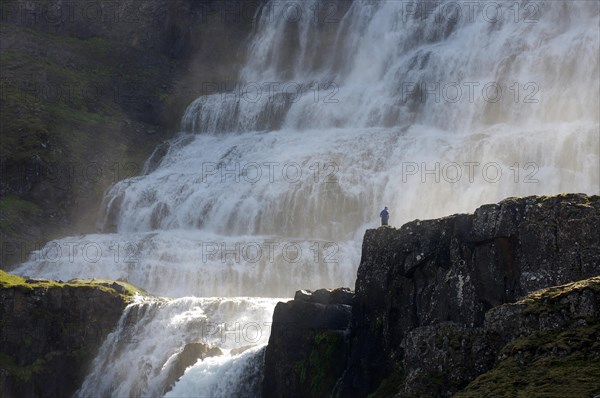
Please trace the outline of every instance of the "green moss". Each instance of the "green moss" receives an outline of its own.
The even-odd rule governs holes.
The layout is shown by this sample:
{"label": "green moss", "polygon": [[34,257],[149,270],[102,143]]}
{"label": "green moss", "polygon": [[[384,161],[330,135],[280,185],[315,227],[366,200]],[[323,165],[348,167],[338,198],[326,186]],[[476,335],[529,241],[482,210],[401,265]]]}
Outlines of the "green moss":
{"label": "green moss", "polygon": [[403,369],[399,369],[390,376],[382,381],[376,391],[369,395],[368,398],[387,398],[395,396],[400,390],[404,385],[406,376]]}
{"label": "green moss", "polygon": [[73,359],[82,363],[88,362],[92,357],[93,353],[89,350],[85,348],[75,350],[68,353],[69,356],[73,358]]}
{"label": "green moss", "polygon": [[26,365],[20,365],[17,360],[11,356],[4,353],[0,353],[0,368],[6,371],[10,375],[14,377],[21,382],[28,383],[36,373],[37,374],[46,372],[55,358],[59,358],[64,355],[64,351],[49,351],[41,358],[37,358],[33,363]]}
{"label": "green moss", "polygon": [[319,397],[331,396],[336,383],[341,376],[345,367],[345,345],[343,332],[339,331],[323,331],[314,336],[311,352],[306,360],[295,362],[293,369],[295,376],[300,382],[307,397]]}
{"label": "green moss", "polygon": [[16,228],[22,223],[31,218],[37,217],[40,213],[40,210],[38,206],[31,202],[17,198],[13,196],[7,196],[0,199],[0,231],[11,236],[14,233]]}
{"label": "green moss", "polygon": [[[144,161],[158,143],[170,137],[173,132],[158,126],[163,117],[152,111],[162,102],[169,101],[169,86],[174,70],[180,63],[149,49],[137,49],[124,42],[98,37],[83,39],[20,26],[4,21],[0,26],[0,37],[18,37],[17,41],[8,41],[0,53],[0,124],[2,131],[0,150],[3,178],[9,185],[9,192],[24,192],[41,186],[48,195],[42,199],[40,194],[33,200],[41,211],[38,217],[0,217],[0,236],[17,245],[31,246],[65,234],[64,224],[77,220],[73,228],[76,232],[87,232],[104,191],[117,180],[139,174]],[[3,267],[22,261],[26,254],[11,254]],[[34,176],[25,184],[24,176]]]}
{"label": "green moss", "polygon": [[109,101],[93,98],[95,110],[89,110],[89,94],[85,92],[85,88],[94,87],[105,88],[111,83],[108,78],[100,79],[85,68],[75,69],[63,65],[50,58],[38,54],[34,56],[18,51],[7,49],[3,51],[0,63],[3,73],[1,84],[2,91],[1,100],[3,129],[6,133],[2,143],[0,155],[6,158],[25,158],[37,154],[41,159],[50,161],[54,159],[48,144],[55,144],[51,138],[59,131],[58,126],[64,123],[74,128],[78,124],[99,123],[103,115],[117,114],[117,107]]}
{"label": "green moss", "polygon": [[5,272],[1,270],[0,271],[0,287],[5,288],[19,287],[23,285],[26,285],[25,279],[19,276]]}
{"label": "green moss", "polygon": [[587,279],[563,285],[550,287],[533,292],[529,294],[515,304],[526,306],[524,312],[526,314],[536,314],[556,311],[558,307],[561,307],[560,299],[574,292],[589,289],[600,295],[600,277],[593,277]]}
{"label": "green moss", "polygon": [[[1,117],[3,129],[6,133],[0,146],[0,156],[12,160],[25,159],[36,156],[47,162],[57,161],[63,159],[53,148],[70,144],[71,137],[65,136],[64,131],[76,132],[80,139],[87,138],[88,144],[91,139],[101,138],[86,126],[93,125],[108,124],[114,117],[118,117],[122,114],[113,99],[110,79],[98,77],[86,69],[75,70],[57,63],[50,59],[7,50],[3,54],[0,64],[1,69],[11,71],[1,81],[2,93],[0,100],[3,111]],[[99,89],[104,96],[92,95],[84,90],[90,91],[90,87]],[[35,76],[43,72],[43,80],[37,81],[24,74]],[[70,156],[77,159],[84,151],[77,151]]]}
{"label": "green moss", "polygon": [[300,377],[299,378],[300,382],[304,384],[306,382],[306,378],[307,366],[306,367],[304,361],[298,361],[293,364],[293,373]]}
{"label": "green moss", "polygon": [[[97,289],[113,295],[119,295],[128,300],[132,298],[135,294],[148,295],[148,293],[144,290],[124,281],[114,281],[103,279],[77,279],[71,280],[65,283],[51,280],[43,280],[27,281],[22,277],[8,273],[4,271],[0,270],[0,288],[16,288],[25,291],[31,291],[38,288],[82,288],[84,287]],[[117,291],[113,286],[114,283],[120,286]]]}
{"label": "green moss", "polygon": [[39,373],[43,370],[43,366],[45,362],[43,359],[38,359],[31,364],[26,366],[18,365],[14,358],[4,353],[0,353],[0,368],[20,381],[26,383],[30,381],[32,377],[35,373]]}
{"label": "green moss", "polygon": [[[146,123],[133,122],[139,109],[124,102],[124,98],[133,91],[136,99],[148,103],[159,102],[159,87],[154,83],[166,69],[159,67],[149,68],[142,61],[138,62],[126,46],[97,38],[85,40],[54,35],[8,24],[2,24],[0,34],[19,37],[26,43],[43,43],[48,51],[33,51],[27,47],[3,48],[0,60],[0,125],[3,129],[0,144],[0,157],[3,167],[3,177],[9,184],[9,192],[22,192],[41,183],[48,194],[48,198],[34,200],[30,209],[19,205],[28,203],[22,198],[1,198],[0,233],[3,238],[27,248],[64,234],[64,221],[79,220],[75,228],[85,231],[90,223],[89,217],[99,205],[104,191],[117,180],[140,173],[143,162],[157,143],[163,140],[168,133],[161,130],[155,135],[142,134],[150,127]],[[27,250],[5,259],[4,267],[23,261]],[[26,187],[24,178],[32,176]],[[116,93],[117,87],[125,87],[120,92]]]}
{"label": "green moss", "polygon": [[315,340],[315,346],[309,358],[310,369],[313,369],[312,379],[310,383],[310,392],[316,396],[323,396],[323,393],[332,390],[339,375],[336,371],[343,359],[343,349],[344,341],[343,334],[339,332],[325,331],[316,335]]}
{"label": "green moss", "polygon": [[600,371],[600,323],[587,327],[557,330],[534,334],[525,338],[518,339],[508,344],[502,351],[504,359],[492,370],[480,376],[454,396],[459,398],[482,397],[545,397],[549,398],[590,397],[600,393],[599,377]]}
{"label": "green moss", "polygon": [[[123,122],[130,120],[127,100],[132,96],[141,102],[156,103],[165,98],[166,92],[156,84],[167,71],[171,61],[156,55],[156,67],[149,67],[140,57],[136,57],[136,50],[124,44],[100,38],[82,39],[51,34],[5,23],[1,25],[1,35],[20,37],[26,43],[42,43],[48,51],[35,51],[26,47],[3,47],[0,62],[2,73],[0,80],[0,119],[3,135],[0,145],[0,157],[9,164],[16,162],[25,162],[34,157],[46,162],[71,162],[75,164],[87,164],[91,158],[98,158],[97,153],[104,148],[111,148],[108,160],[126,162],[144,160],[153,146],[165,136],[141,136],[136,133],[136,128],[128,127],[123,132]],[[112,150],[116,143],[126,143],[119,151]],[[106,181],[101,181],[100,194],[106,187]]]}
{"label": "green moss", "polygon": [[592,397],[600,392],[598,385],[598,374],[600,374],[600,365],[583,361],[575,361],[570,359],[556,360],[541,360],[532,366],[526,367],[520,365],[516,359],[510,358],[493,370],[479,377],[464,390],[453,396],[457,398],[484,397],[516,397],[521,398],[538,397],[557,398],[580,397]]}
{"label": "green moss", "polygon": [[[121,294],[129,297],[133,296],[137,294],[144,296],[150,295],[145,290],[127,282],[123,280],[114,281],[106,279],[92,278],[94,279],[75,279],[68,281],[68,285],[77,286],[107,287],[115,283],[125,290]],[[108,289],[115,290],[110,288]]]}
{"label": "green moss", "polygon": [[523,352],[534,353],[537,355],[557,353],[570,353],[577,349],[591,349],[600,353],[600,341],[595,340],[596,336],[600,335],[600,324],[596,323],[588,327],[582,327],[571,329],[561,329],[543,333],[538,332],[524,338],[520,338],[513,341],[503,348],[502,354],[512,356]]}

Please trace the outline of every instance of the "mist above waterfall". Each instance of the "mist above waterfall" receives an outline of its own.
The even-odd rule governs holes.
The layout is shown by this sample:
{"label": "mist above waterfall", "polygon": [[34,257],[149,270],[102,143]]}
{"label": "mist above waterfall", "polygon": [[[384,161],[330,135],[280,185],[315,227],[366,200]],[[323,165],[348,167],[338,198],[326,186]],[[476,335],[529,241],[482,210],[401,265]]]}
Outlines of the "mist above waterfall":
{"label": "mist above waterfall", "polygon": [[[36,253],[17,272],[33,276],[126,278],[150,291],[165,295],[291,295],[295,289],[353,285],[363,230],[377,225],[379,208],[390,206],[392,225],[398,226],[407,221],[472,211],[478,205],[512,196],[566,192],[599,193],[599,121],[598,2],[502,2],[498,3],[328,2],[268,2],[256,15],[256,29],[248,43],[247,63],[225,93],[207,81],[207,91],[189,106],[182,119],[182,132],[149,160],[145,174],[116,183],[106,194],[101,234],[58,240]],[[115,245],[129,253],[115,257]]]}

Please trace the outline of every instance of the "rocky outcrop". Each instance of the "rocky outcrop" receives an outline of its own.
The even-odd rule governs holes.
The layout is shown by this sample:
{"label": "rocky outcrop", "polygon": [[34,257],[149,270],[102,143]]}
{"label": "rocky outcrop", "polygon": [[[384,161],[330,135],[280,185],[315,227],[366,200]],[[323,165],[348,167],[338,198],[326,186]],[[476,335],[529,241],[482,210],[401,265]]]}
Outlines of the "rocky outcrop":
{"label": "rocky outcrop", "polygon": [[542,290],[532,294],[514,304],[507,304],[491,309],[486,315],[483,330],[509,343],[496,352],[496,362],[491,370],[482,374],[454,396],[458,397],[471,397],[492,396],[505,397],[514,396],[519,393],[525,396],[582,397],[594,397],[600,395],[600,385],[598,376],[600,369],[600,276],[574,283]]}
{"label": "rocky outcrop", "polygon": [[[473,328],[454,323],[442,323],[416,328],[410,331],[403,340],[404,358],[402,365],[404,380],[396,386],[397,397],[450,396],[463,388],[456,396],[514,396],[518,390],[516,380],[530,389],[529,396],[536,396],[535,386],[550,396],[565,396],[567,391],[573,396],[591,396],[600,386],[592,381],[600,368],[600,346],[597,342],[600,335],[600,276],[581,281],[538,291],[513,304],[503,304],[486,312],[484,326]],[[571,382],[572,376],[576,367],[577,382]]]}
{"label": "rocky outcrop", "polygon": [[[306,305],[314,294],[297,293],[295,301],[279,305],[274,314],[273,332],[267,351],[265,385],[270,396],[304,396],[318,390],[322,396],[365,397],[391,397],[451,396],[462,390],[463,396],[511,396],[514,385],[505,393],[489,387],[521,376],[523,387],[532,382],[534,373],[543,378],[542,366],[551,367],[547,355],[558,355],[557,363],[565,365],[554,373],[567,378],[575,372],[582,375],[580,389],[588,394],[592,389],[599,348],[596,339],[598,331],[598,278],[545,290],[540,290],[600,275],[600,196],[567,194],[550,197],[509,198],[497,204],[481,206],[472,214],[460,214],[434,220],[416,220],[398,228],[380,228],[366,231],[356,285],[346,357],[337,360],[338,352],[314,354],[314,335],[304,332],[318,318],[321,333],[328,326],[322,308]],[[310,362],[311,354],[314,363],[344,364],[344,369],[320,378],[340,377],[326,386],[313,379],[310,389],[306,379],[286,379],[284,375],[299,364]],[[284,321],[293,320],[301,327],[286,329]],[[528,347],[522,356],[517,347]],[[574,357],[577,350],[583,353],[579,358]]]}
{"label": "rocky outcrop", "polygon": [[403,381],[395,386],[395,392],[399,392],[398,396],[407,397],[436,396],[449,396],[461,386],[490,369],[495,362],[497,353],[504,344],[498,336],[481,328],[473,328],[451,322],[443,323],[415,328],[408,332],[402,343],[404,354],[401,370],[405,377]]}
{"label": "rocky outcrop", "polygon": [[285,303],[281,302],[276,305],[274,312],[271,333],[265,356],[265,364],[263,388],[263,397],[322,397],[334,389],[344,370],[347,353],[346,336],[351,317],[351,307],[353,292],[346,288],[334,289],[336,290],[321,289],[314,292],[301,290],[296,293],[294,300]]}
{"label": "rocky outcrop", "polygon": [[[472,214],[462,214],[434,220],[409,222],[398,229],[384,228],[366,231],[357,279],[352,326],[352,354],[346,380],[347,393],[362,396],[375,390],[383,380],[405,365],[406,347],[415,336],[415,329],[450,322],[459,326],[448,326],[460,334],[460,328],[482,327],[487,311],[499,305],[512,302],[535,290],[595,276],[600,272],[600,197],[577,194],[549,197],[510,198],[496,204],[482,206]],[[459,342],[476,349],[481,338],[474,334]],[[438,366],[441,374],[453,367],[451,361]],[[431,329],[421,329],[424,340],[433,333]],[[456,377],[464,381],[474,374]]]}
{"label": "rocky outcrop", "polygon": [[187,368],[195,364],[199,360],[204,360],[205,358],[222,355],[223,353],[220,348],[201,342],[187,343],[182,351],[178,353],[173,361],[170,365],[170,367],[165,385],[165,389],[163,393],[164,394],[171,390],[175,384],[184,373]]}
{"label": "rocky outcrop", "polygon": [[123,283],[85,282],[81,281],[66,283],[26,280],[0,271],[0,395],[7,398],[24,397],[61,397],[72,396],[83,380],[88,366],[105,338],[115,327],[133,291]]}

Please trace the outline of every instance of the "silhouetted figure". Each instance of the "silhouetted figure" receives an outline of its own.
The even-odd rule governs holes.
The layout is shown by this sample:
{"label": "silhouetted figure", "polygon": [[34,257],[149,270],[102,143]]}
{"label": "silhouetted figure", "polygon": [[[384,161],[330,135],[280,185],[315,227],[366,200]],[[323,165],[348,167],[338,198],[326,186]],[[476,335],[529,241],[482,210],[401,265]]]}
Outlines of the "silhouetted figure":
{"label": "silhouetted figure", "polygon": [[389,213],[388,208],[386,205],[385,208],[381,211],[380,215],[381,219],[381,225],[388,225]]}

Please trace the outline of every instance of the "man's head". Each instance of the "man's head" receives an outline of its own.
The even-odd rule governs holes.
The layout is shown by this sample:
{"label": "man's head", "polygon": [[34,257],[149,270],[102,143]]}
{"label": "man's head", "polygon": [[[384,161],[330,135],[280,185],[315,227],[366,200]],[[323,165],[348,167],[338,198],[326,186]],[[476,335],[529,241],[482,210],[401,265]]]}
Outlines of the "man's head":
{"label": "man's head", "polygon": [[387,210],[388,210],[388,207],[386,205],[384,209]]}

